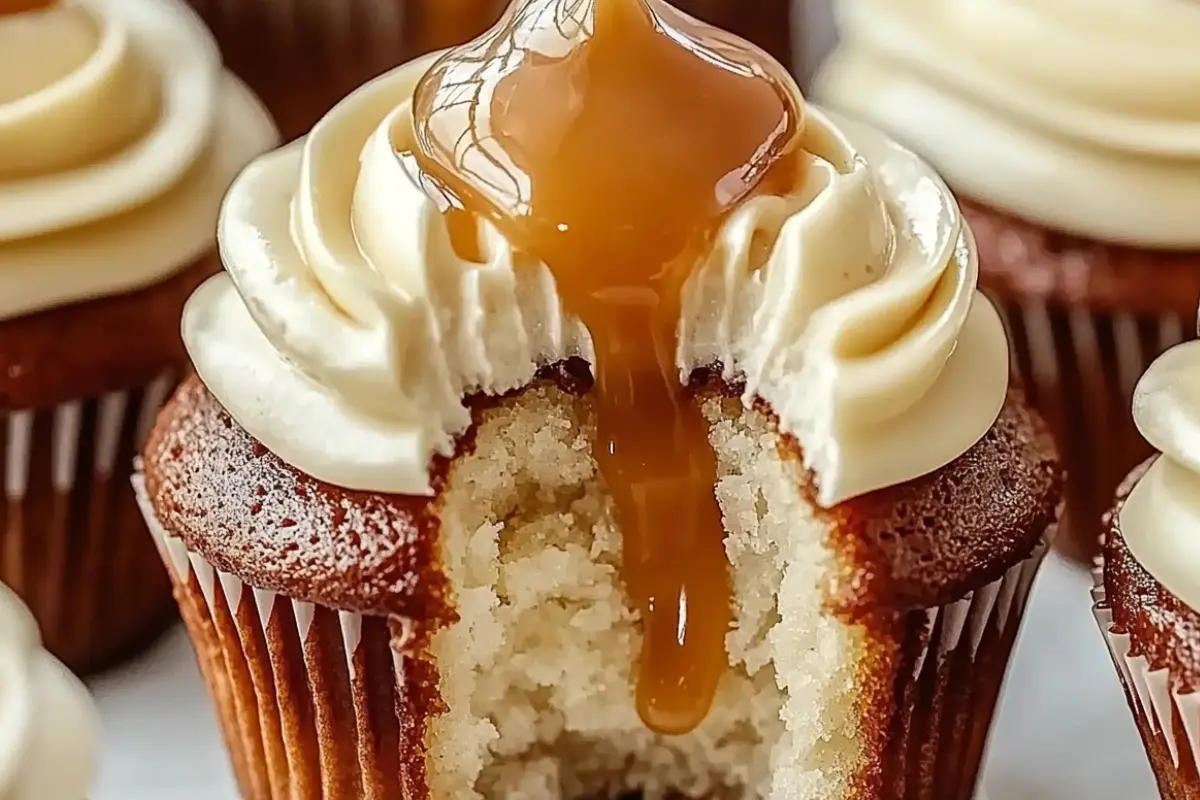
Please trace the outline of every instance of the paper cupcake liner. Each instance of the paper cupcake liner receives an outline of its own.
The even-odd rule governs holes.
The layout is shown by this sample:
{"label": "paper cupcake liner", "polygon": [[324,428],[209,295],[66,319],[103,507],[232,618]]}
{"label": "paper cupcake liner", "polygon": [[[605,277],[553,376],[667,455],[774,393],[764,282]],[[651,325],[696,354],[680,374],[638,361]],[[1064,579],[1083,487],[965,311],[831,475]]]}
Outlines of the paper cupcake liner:
{"label": "paper cupcake liner", "polygon": [[106,666],[154,637],[174,615],[169,582],[162,577],[157,555],[128,484],[131,462],[175,380],[166,374],[145,387],[64,403],[50,408],[0,413],[0,580],[21,595],[39,623],[47,648],[75,671],[83,673]]}
{"label": "paper cupcake liner", "polygon": [[936,608],[911,613],[907,622],[908,640],[900,649],[906,656],[908,681],[897,685],[899,713],[890,721],[889,744],[881,767],[886,798],[935,798],[943,800],[972,797],[978,791],[977,784],[994,713],[1010,657],[1022,621],[1033,580],[1048,548],[1041,543],[1027,559],[1015,565],[1000,579],[970,593],[956,602]]}
{"label": "paper cupcake liner", "polygon": [[[237,576],[221,571],[164,529],[156,518],[140,473],[135,474],[132,485],[177,591],[177,597],[217,710],[239,785],[247,800],[294,798],[408,798],[408,776],[423,773],[424,756],[418,732],[405,723],[415,716],[406,712],[423,681],[404,672],[422,668],[395,656],[386,619],[316,605],[244,584]],[[1003,577],[953,603],[909,615],[899,647],[905,656],[902,687],[882,774],[887,798],[927,797],[948,800],[973,797],[996,701],[1036,571],[1047,548],[1041,544],[1030,557],[1011,568]]]}
{"label": "paper cupcake liner", "polygon": [[1056,547],[1071,559],[1090,566],[1098,554],[1102,515],[1109,510],[1115,490],[1131,469],[1152,454],[1135,429],[1130,412],[1134,385],[1156,357],[1184,339],[1189,325],[1178,315],[1138,315],[1126,312],[1096,313],[1084,307],[1061,308],[1040,302],[1016,303],[996,298],[1011,342],[1014,375],[1025,386],[1030,402],[1044,415],[1057,438],[1068,477],[1066,515]]}
{"label": "paper cupcake liner", "polygon": [[1113,616],[1106,603],[1106,592],[1103,581],[1103,567],[1101,563],[1093,571],[1094,584],[1092,589],[1093,611],[1107,645],[1160,787],[1165,797],[1173,797],[1167,787],[1177,787],[1187,793],[1178,796],[1194,797],[1200,790],[1200,694],[1172,691],[1169,669],[1154,669],[1144,656],[1132,655],[1131,636],[1113,631]]}
{"label": "paper cupcake liner", "polygon": [[279,122],[285,140],[304,134],[334,104],[369,79],[416,56],[469,39],[486,29],[507,5],[507,0],[296,0],[189,0],[216,36],[227,65],[241,76],[261,97]]}

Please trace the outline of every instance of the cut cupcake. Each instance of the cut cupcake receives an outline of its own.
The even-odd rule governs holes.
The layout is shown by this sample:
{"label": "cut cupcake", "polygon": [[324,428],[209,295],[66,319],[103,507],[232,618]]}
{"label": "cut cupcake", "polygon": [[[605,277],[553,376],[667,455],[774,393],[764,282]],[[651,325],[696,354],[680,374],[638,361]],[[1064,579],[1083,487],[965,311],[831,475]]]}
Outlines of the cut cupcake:
{"label": "cut cupcake", "polygon": [[[873,131],[805,106],[787,74],[743,42],[653,1],[615,0],[564,8],[543,0],[517,4],[493,33],[461,49],[399,68],[350,95],[301,142],[255,162],[228,195],[219,235],[227,271],[192,297],[182,327],[198,370],[158,418],[137,480],[146,514],[161,541],[246,797],[588,798],[641,790],[648,797],[971,798],[991,715],[1034,572],[1055,522],[1062,477],[1043,425],[1007,387],[1007,351],[998,315],[976,292],[974,247],[951,196],[928,166]],[[578,97],[567,115],[546,97]]]}
{"label": "cut cupcake", "polygon": [[1151,453],[1134,428],[1129,411],[1134,384],[1154,358],[1186,337],[1200,287],[1200,235],[1193,221],[1200,212],[1200,131],[1196,128],[1200,56],[1193,44],[1200,35],[1200,13],[1189,3],[1117,4],[1099,12],[1086,4],[1052,3],[859,0],[838,3],[841,43],[814,81],[820,101],[882,129],[932,163],[959,197],[978,242],[982,290],[996,301],[1010,332],[1014,369],[1032,404],[1047,418],[1062,450],[1069,481],[1062,553],[1087,566],[1099,552],[1100,521],[1124,475]]}
{"label": "cut cupcake", "polygon": [[90,0],[83,2],[0,2],[0,486],[0,578],[28,603],[51,651],[77,672],[96,670],[132,653],[162,631],[175,615],[170,584],[163,577],[129,485],[130,465],[159,407],[188,366],[177,320],[191,291],[220,269],[213,232],[222,198],[235,176],[252,158],[279,144],[273,125],[253,95],[223,69],[214,41],[186,5],[174,0]]}
{"label": "cut cupcake", "polygon": [[1200,520],[1197,437],[1195,410],[1200,398],[1200,345],[1193,342],[1175,347],[1156,360],[1136,388],[1133,410],[1137,427],[1161,455],[1136,468],[1120,488],[1115,509],[1109,516],[1102,562],[1095,591],[1097,615],[1142,738],[1162,797],[1172,800],[1200,797],[1200,708],[1195,693],[1200,684],[1200,594],[1197,590],[1197,563],[1194,542]]}

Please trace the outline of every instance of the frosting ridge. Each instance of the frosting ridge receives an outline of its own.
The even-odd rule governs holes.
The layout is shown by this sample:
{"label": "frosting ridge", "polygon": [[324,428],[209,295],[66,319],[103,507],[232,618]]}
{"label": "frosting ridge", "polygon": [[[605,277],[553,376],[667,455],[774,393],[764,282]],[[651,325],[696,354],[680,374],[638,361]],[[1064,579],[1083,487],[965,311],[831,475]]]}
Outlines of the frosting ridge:
{"label": "frosting ridge", "polygon": [[222,193],[245,162],[278,142],[272,122],[250,92],[223,70],[214,41],[193,13],[177,0],[64,0],[45,9],[0,17],[0,68],[9,78],[0,79],[0,319],[70,302],[132,289],[168,275],[191,262],[208,249]]}
{"label": "frosting ridge", "polygon": [[0,628],[5,632],[0,644],[0,795],[9,800],[80,800],[87,795],[98,761],[99,720],[90,698],[80,681],[42,648],[36,623],[18,597],[6,587],[0,586]]}
{"label": "frosting ridge", "polygon": [[1150,444],[1162,454],[1133,489],[1122,508],[1120,519],[1121,532],[1130,551],[1152,576],[1182,601],[1193,608],[1200,608],[1200,342],[1195,341],[1176,346],[1156,360],[1139,382],[1134,394],[1133,411],[1135,424]]}
{"label": "frosting ridge", "polygon": [[1162,248],[1200,247],[1200,235],[1191,223],[1200,212],[1200,197],[1193,191],[1200,173],[1200,55],[1193,44],[1200,35],[1200,7],[1176,0],[1097,4],[1080,0],[982,0],[966,4],[943,0],[858,0],[838,5],[843,42],[817,78],[818,92],[826,101],[883,128],[930,159],[953,187],[986,203],[1055,229],[1110,242]]}
{"label": "frosting ridge", "polygon": [[[471,420],[461,400],[471,392],[499,393],[525,385],[539,366],[573,355],[592,357],[591,336],[577,320],[565,315],[547,267],[511,247],[489,221],[475,217],[469,230],[451,230],[435,202],[412,180],[404,158],[412,140],[411,91],[437,54],[387,73],[350,96],[315,127],[307,139],[257,160],[233,185],[222,213],[219,238],[227,271],[198,290],[184,314],[184,337],[201,378],[239,423],[282,459],[320,479],[355,489],[412,494],[429,493],[428,459],[448,452]],[[928,166],[873,131],[810,108],[807,175],[788,196],[763,196],[747,202],[725,221],[714,246],[685,287],[677,359],[682,381],[696,368],[721,362],[730,378],[745,378],[747,402],[760,396],[773,406],[783,428],[799,437],[826,505],[937,469],[966,450],[990,428],[1007,389],[1007,349],[997,315],[975,289],[977,267],[969,234],[948,191]]]}

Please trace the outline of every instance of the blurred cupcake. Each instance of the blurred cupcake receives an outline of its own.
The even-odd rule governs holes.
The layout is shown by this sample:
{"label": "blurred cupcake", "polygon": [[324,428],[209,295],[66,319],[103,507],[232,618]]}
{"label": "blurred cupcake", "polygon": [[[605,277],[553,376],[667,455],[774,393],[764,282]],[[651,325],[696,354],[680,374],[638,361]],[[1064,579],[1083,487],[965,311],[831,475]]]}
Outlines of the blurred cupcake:
{"label": "blurred cupcake", "polygon": [[0,577],[29,603],[50,649],[74,669],[88,671],[111,661],[152,636],[173,615],[169,583],[163,580],[128,485],[128,466],[159,405],[186,368],[186,355],[178,334],[178,316],[191,290],[219,268],[214,233],[220,199],[245,162],[278,142],[271,123],[253,96],[222,69],[215,45],[187,6],[171,0],[87,0],[0,14],[0,487]]}
{"label": "blurred cupcake", "polygon": [[[182,328],[197,369],[159,416],[135,479],[151,529],[158,536],[246,798],[579,798],[642,790],[649,796],[807,798],[971,797],[1001,683],[1035,572],[1055,524],[1062,479],[1048,432],[1008,384],[1008,356],[999,316],[977,292],[973,244],[950,193],[925,164],[874,131],[801,106],[794,84],[755,50],[647,0],[620,0],[593,29],[537,13],[558,0],[530,0],[505,28],[437,62],[422,59],[383,76],[341,102],[304,140],[254,162],[231,188],[219,228],[226,270],[192,295]],[[520,219],[586,231],[606,209],[633,220],[616,242],[606,224],[563,251],[468,202],[443,217],[432,188],[453,192],[454,167],[435,175],[431,153],[486,153],[496,165],[514,163],[475,137],[485,129],[526,157],[510,182],[473,159],[488,187],[529,187],[535,208]],[[722,196],[733,199],[686,271],[620,270],[663,234],[703,224],[678,210]],[[582,87],[571,59],[489,61],[522,35],[557,53],[587,40],[594,66]],[[655,350],[646,321],[675,333],[673,358]],[[619,90],[633,65],[649,63],[634,100]],[[571,136],[541,152],[520,143],[569,128]],[[651,474],[630,478],[625,446],[648,458]],[[747,200],[737,175],[775,175]],[[616,155],[632,140],[656,172]],[[586,147],[608,125],[616,153]],[[722,58],[676,58],[715,41]],[[771,151],[758,140],[781,130],[789,146]],[[505,80],[504,103],[473,102],[493,96],[490,80]],[[593,207],[600,182],[619,203]],[[697,105],[675,103],[682,85],[693,89]],[[691,159],[659,157],[685,145]],[[604,262],[592,247],[620,249]],[[436,142],[474,142],[442,152]]]}
{"label": "blurred cupcake", "polygon": [[81,682],[42,647],[35,621],[16,595],[0,585],[0,796],[8,800],[84,800],[87,796],[99,762],[99,720],[90,698]]}
{"label": "blurred cupcake", "polygon": [[1200,643],[1200,526],[1200,341],[1174,347],[1155,362],[1138,385],[1132,410],[1138,428],[1162,455],[1138,467],[1119,490],[1117,506],[1109,518],[1101,569],[1097,572],[1096,611],[1152,765],[1162,797],[1172,800],[1200,797]]}
{"label": "blurred cupcake", "polygon": [[982,289],[997,301],[1009,329],[1015,368],[1031,400],[1046,415],[1060,443],[1069,476],[1066,533],[1058,538],[1065,554],[1086,562],[1098,552],[1100,519],[1123,475],[1150,454],[1134,429],[1128,411],[1134,383],[1154,357],[1183,339],[1200,285],[1200,99],[1200,13],[1193,4],[1154,0],[1148,4],[1108,4],[1100,14],[1091,4],[1055,0],[1046,3],[856,0],[839,5],[842,43],[817,79],[817,94],[831,105],[878,125],[931,161],[959,196],[979,244]]}
{"label": "blurred cupcake", "polygon": [[336,102],[364,82],[408,59],[465,41],[481,33],[499,17],[509,0],[255,0],[189,0],[217,37],[227,64],[261,97],[280,125],[285,141],[305,133]]}

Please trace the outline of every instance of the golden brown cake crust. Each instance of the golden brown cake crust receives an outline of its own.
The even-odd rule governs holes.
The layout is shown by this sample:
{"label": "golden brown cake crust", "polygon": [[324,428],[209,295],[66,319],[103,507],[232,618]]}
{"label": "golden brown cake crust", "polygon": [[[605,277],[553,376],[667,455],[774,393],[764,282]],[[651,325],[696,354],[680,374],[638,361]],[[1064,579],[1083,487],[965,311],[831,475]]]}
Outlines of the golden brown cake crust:
{"label": "golden brown cake crust", "polygon": [[977,242],[980,265],[980,286],[985,292],[1008,301],[1041,301],[1058,306],[1080,306],[1096,311],[1126,311],[1136,313],[1194,315],[1200,291],[1200,252],[1155,250],[1105,243],[1054,231],[960,197],[960,204]]}
{"label": "golden brown cake crust", "polygon": [[[238,425],[195,377],[190,379],[166,407],[146,447],[144,467],[149,494],[160,523],[209,562],[255,586],[340,609],[398,615],[433,623],[451,615],[436,552],[437,496],[426,498],[346,491],[315,480],[284,464]],[[1011,395],[993,429],[965,455],[932,475],[856,499],[832,511],[845,561],[833,602],[837,611],[857,618],[879,610],[897,612],[941,605],[1002,576],[1010,567],[1029,556],[1054,520],[1061,490],[1057,459],[1042,425],[1017,394]],[[553,376],[557,383],[586,381],[577,364]],[[440,460],[432,470],[435,490],[440,486],[447,464]],[[781,447],[797,456],[796,446],[781,437]]]}
{"label": "golden brown cake crust", "polygon": [[180,333],[179,319],[186,301],[201,282],[221,269],[216,249],[167,279],[140,290],[54,308],[0,322],[0,414],[16,410],[44,408],[74,399],[98,396],[106,392],[146,384],[168,369],[182,370],[187,360]]}

